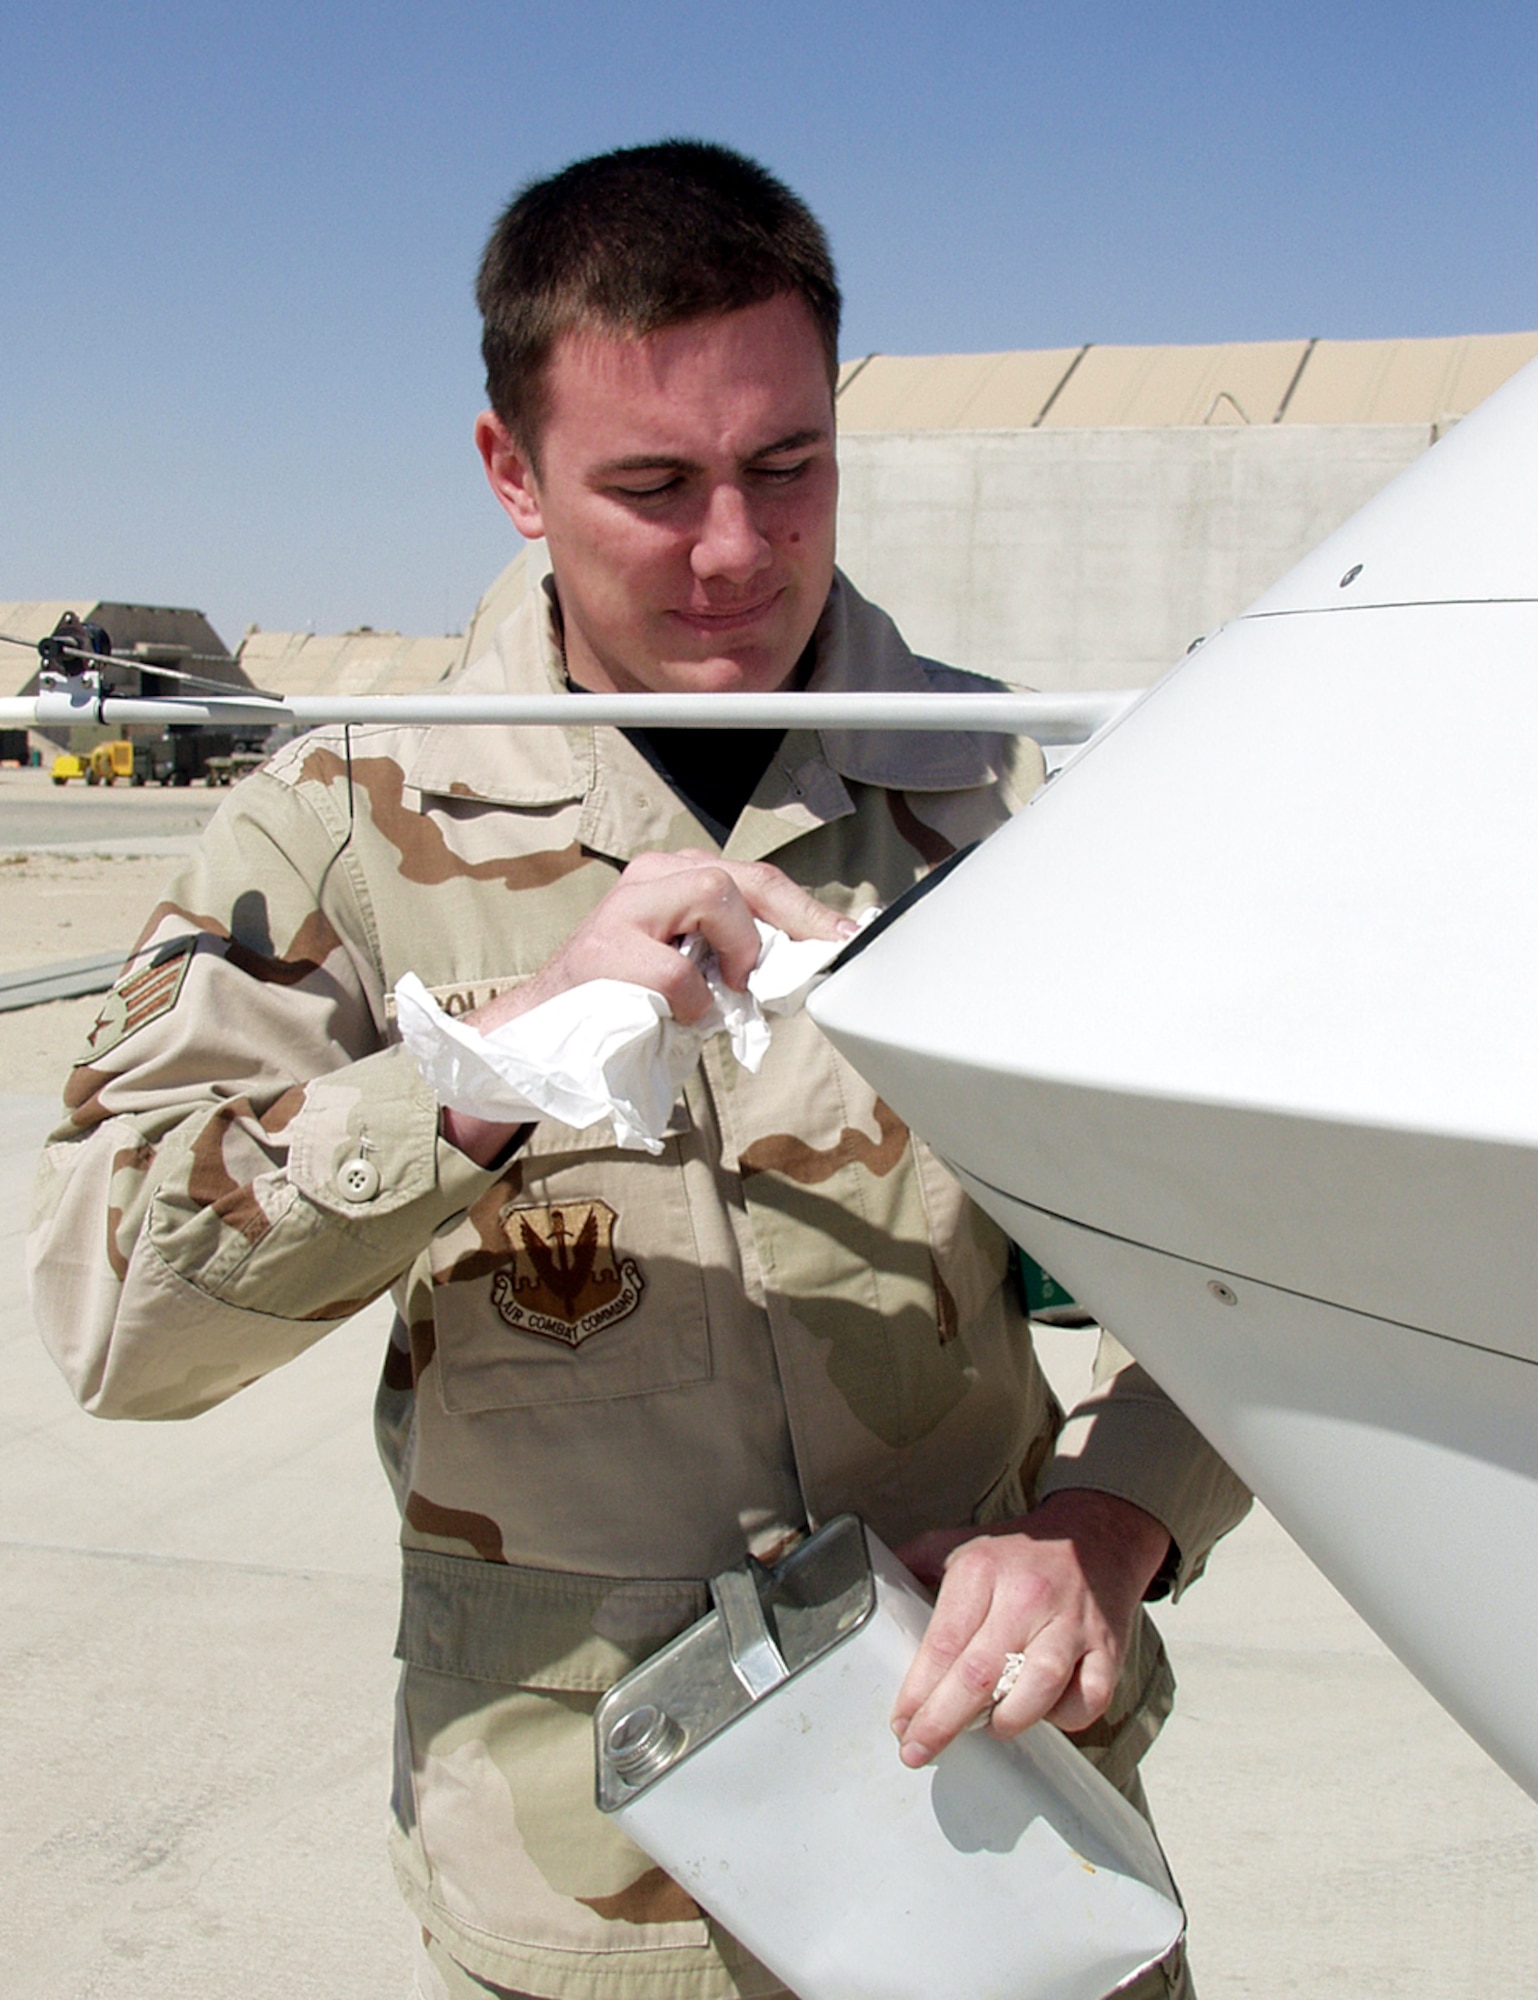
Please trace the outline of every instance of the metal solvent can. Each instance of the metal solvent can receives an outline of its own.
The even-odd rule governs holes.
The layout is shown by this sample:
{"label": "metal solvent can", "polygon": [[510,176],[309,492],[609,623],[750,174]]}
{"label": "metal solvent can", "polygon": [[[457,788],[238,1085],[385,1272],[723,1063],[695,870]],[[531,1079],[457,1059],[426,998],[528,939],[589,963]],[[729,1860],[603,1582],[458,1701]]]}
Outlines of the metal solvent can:
{"label": "metal solvent can", "polygon": [[1185,1929],[1177,1892],[1151,1827],[1047,1722],[1006,1744],[981,1731],[966,1732],[920,1772],[901,1765],[887,1718],[928,1619],[932,1600],[868,1528],[848,1514],[831,1521],[772,1570],[750,1561],[711,1580],[712,1611],[606,1692],[595,1713],[598,1805],[803,2000],[1101,2000],[1174,1949]]}

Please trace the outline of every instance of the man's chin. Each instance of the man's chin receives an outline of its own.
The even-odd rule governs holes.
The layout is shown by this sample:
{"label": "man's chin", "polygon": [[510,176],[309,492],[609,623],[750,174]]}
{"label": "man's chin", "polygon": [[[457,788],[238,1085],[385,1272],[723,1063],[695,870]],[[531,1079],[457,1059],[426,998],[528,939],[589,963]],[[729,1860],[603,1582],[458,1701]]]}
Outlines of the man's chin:
{"label": "man's chin", "polygon": [[758,652],[742,655],[716,655],[700,660],[675,660],[659,663],[654,684],[659,690],[706,693],[766,693],[784,689],[793,679],[797,658],[783,659],[776,654]]}

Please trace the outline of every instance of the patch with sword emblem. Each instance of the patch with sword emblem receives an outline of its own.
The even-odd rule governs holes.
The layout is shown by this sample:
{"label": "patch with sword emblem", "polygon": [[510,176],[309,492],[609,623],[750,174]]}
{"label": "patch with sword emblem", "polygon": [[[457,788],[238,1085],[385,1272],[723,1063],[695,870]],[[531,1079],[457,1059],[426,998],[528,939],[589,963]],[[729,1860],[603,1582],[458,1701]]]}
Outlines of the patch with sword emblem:
{"label": "patch with sword emblem", "polygon": [[636,1312],[646,1284],[635,1261],[617,1254],[613,1240],[617,1214],[605,1201],[594,1199],[547,1206],[509,1207],[500,1218],[512,1255],[509,1265],[495,1273],[490,1294],[497,1311],[510,1326],[575,1347],[587,1338]]}

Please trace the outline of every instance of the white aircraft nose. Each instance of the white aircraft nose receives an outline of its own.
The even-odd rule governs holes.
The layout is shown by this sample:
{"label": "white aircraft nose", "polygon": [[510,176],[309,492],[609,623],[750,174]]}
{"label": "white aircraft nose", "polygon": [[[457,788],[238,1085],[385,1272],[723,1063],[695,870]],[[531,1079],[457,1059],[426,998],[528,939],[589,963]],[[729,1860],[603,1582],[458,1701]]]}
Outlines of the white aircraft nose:
{"label": "white aircraft nose", "polygon": [[1034,803],[823,986],[811,1009],[835,1042],[1042,1263],[1109,1321],[1388,1642],[1517,1779],[1538,1795],[1538,1451],[1538,781],[1538,364],[1532,365],[1098,739]]}

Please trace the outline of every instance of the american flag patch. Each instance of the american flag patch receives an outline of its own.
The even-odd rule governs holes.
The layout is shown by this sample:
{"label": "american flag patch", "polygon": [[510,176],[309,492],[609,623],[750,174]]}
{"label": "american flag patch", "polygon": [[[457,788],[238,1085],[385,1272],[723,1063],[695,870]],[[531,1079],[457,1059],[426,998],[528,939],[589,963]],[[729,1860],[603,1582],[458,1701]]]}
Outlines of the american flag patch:
{"label": "american flag patch", "polygon": [[144,1026],[170,1012],[178,1001],[197,940],[188,937],[161,948],[149,964],[121,979],[108,996],[87,1039],[83,1062],[89,1063]]}

